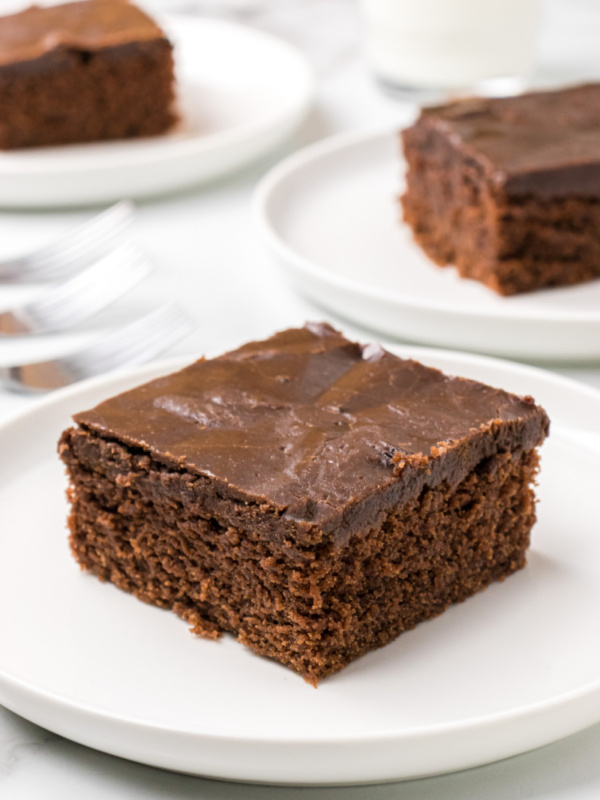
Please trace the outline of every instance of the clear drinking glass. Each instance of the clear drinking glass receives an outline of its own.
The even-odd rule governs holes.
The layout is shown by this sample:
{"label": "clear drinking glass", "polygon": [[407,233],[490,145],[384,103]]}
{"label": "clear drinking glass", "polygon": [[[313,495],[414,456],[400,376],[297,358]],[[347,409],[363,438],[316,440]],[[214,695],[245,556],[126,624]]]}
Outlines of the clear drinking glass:
{"label": "clear drinking glass", "polygon": [[402,94],[421,93],[445,94],[468,91],[486,94],[508,94],[520,90],[532,65],[539,22],[541,0],[360,0],[363,13],[366,56],[377,78],[385,87]]}

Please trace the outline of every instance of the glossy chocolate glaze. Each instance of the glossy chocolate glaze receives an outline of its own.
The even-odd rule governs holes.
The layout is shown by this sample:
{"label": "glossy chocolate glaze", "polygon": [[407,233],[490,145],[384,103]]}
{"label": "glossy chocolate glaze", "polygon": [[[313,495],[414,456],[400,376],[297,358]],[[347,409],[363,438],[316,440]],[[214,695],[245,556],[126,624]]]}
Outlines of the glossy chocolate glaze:
{"label": "glossy chocolate glaze", "polygon": [[0,18],[0,67],[38,59],[59,48],[92,51],[141,41],[164,40],[165,36],[158,26],[141,10],[124,0],[84,0],[50,7],[32,6],[19,13]]}
{"label": "glossy chocolate glaze", "polygon": [[600,83],[578,86],[563,90],[531,93],[515,97],[488,99],[470,99],[423,110],[421,121],[444,133],[455,146],[482,165],[490,181],[510,195],[538,195],[548,197],[573,195],[600,196]]}
{"label": "glossy chocolate glaze", "polygon": [[547,416],[534,402],[469,380],[450,377],[412,360],[403,360],[375,346],[352,343],[326,324],[313,324],[279,333],[263,342],[253,342],[213,360],[201,360],[176,373],[158,379],[101,403],[94,409],[73,417],[83,428],[149,452],[161,463],[207,476],[221,493],[234,493],[245,502],[259,504],[291,520],[340,526],[355,527],[381,509],[418,492],[424,484],[460,481],[480,460],[500,450],[532,448],[542,441],[548,430]]}

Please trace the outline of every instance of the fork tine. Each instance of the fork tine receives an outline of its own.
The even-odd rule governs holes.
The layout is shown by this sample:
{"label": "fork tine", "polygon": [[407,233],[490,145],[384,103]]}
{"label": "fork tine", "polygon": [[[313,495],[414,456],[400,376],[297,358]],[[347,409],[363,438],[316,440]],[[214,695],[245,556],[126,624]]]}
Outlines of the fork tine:
{"label": "fork tine", "polygon": [[[10,312],[3,312],[2,316],[12,316],[21,324],[15,328],[20,333],[37,333],[61,330],[71,327],[88,318],[113,302],[149,274],[151,266],[146,257],[131,245],[121,245],[120,247],[91,266],[58,286],[54,287],[32,302]],[[5,324],[5,335],[12,335],[12,329]]]}
{"label": "fork tine", "polygon": [[121,201],[64,236],[64,237],[34,253],[18,258],[0,262],[0,281],[22,283],[48,280],[73,271],[87,263],[102,250],[107,250],[116,240],[120,238],[132,222],[134,207],[130,201]]}
{"label": "fork tine", "polygon": [[191,331],[194,326],[189,316],[175,303],[168,303],[161,307],[79,352],[70,360],[86,377],[113,369],[118,366],[137,363],[141,360],[145,360],[162,351]]}
{"label": "fork tine", "polygon": [[80,350],[53,360],[26,365],[17,365],[0,369],[0,383],[4,389],[22,393],[31,393],[48,391],[66,386],[83,379],[104,373],[117,368],[142,363],[154,357],[191,332],[195,325],[189,316],[173,303],[169,303]]}

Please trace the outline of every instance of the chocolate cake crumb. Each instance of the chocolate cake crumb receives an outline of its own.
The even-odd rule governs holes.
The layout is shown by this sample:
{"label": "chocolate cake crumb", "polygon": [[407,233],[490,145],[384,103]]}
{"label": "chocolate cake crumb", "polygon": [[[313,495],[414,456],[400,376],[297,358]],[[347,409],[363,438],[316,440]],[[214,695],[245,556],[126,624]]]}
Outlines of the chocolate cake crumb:
{"label": "chocolate cake crumb", "polygon": [[[456,378],[384,351],[375,362],[363,359],[361,347],[326,325],[286,331],[136,388],[75,416],[76,426],[65,431],[58,446],[71,480],[70,542],[74,556],[84,569],[149,603],[174,610],[202,637],[230,633],[257,653],[278,660],[314,684],[358,658],[525,565],[525,555],[535,517],[534,480],[538,467],[537,447],[548,433],[548,418],[542,409],[519,397],[473,381]],[[197,425],[199,415],[211,424]]]}
{"label": "chocolate cake crumb", "polygon": [[0,18],[0,150],[150,136],[164,133],[175,123],[172,45],[162,31],[145,13],[125,0],[82,0],[49,7],[33,6],[16,14]]}
{"label": "chocolate cake crumb", "polygon": [[401,133],[408,168],[406,190],[401,199],[404,219],[411,227],[415,239],[429,257],[440,266],[454,265],[461,277],[477,280],[502,295],[512,295],[545,288],[572,285],[600,277],[600,83],[554,91],[536,92],[508,98],[469,99],[423,110],[416,123]]}

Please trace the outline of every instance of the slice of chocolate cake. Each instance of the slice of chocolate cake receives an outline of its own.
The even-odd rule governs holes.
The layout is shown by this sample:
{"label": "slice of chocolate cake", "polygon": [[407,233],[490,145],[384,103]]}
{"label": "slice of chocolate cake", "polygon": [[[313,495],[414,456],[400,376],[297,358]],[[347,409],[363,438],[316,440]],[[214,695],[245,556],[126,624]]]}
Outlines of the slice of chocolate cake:
{"label": "slice of chocolate cake", "polygon": [[290,667],[314,684],[366,653],[523,566],[535,517],[533,483],[538,466],[537,448],[548,433],[548,417],[534,402],[470,380],[448,376],[414,361],[401,359],[375,346],[354,344],[325,324],[287,331],[140,386],[75,416],[76,426],[64,432],[58,447],[71,479],[71,547],[82,568],[149,603],[172,609],[191,624],[194,632],[213,638],[227,631],[257,652]]}
{"label": "slice of chocolate cake", "polygon": [[0,149],[6,149],[147,136],[164,133],[175,122],[172,46],[160,28],[142,11],[124,0],[84,0],[51,7],[31,7],[19,13],[0,18]]}
{"label": "slice of chocolate cake", "polygon": [[504,296],[545,288],[572,285],[600,277],[600,84],[590,84],[562,90],[531,93],[516,97],[465,100],[423,110],[417,122],[403,132],[404,153],[408,164],[407,185],[402,201],[405,221],[412,227],[415,239],[431,259],[439,265],[455,264],[461,277],[476,279]]}

